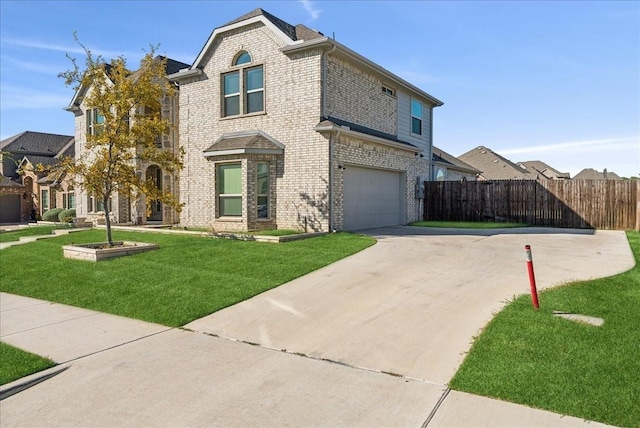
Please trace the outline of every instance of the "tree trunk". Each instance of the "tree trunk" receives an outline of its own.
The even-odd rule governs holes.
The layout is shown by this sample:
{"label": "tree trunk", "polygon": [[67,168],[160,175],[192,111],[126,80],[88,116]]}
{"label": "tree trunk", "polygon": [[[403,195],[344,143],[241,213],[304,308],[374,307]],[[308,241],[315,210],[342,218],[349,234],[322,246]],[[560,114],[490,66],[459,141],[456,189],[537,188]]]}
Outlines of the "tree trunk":
{"label": "tree trunk", "polygon": [[111,224],[109,208],[108,203],[109,199],[108,196],[105,196],[103,201],[104,205],[105,219],[106,231],[106,235],[108,246],[111,247],[113,246],[113,242],[111,230]]}

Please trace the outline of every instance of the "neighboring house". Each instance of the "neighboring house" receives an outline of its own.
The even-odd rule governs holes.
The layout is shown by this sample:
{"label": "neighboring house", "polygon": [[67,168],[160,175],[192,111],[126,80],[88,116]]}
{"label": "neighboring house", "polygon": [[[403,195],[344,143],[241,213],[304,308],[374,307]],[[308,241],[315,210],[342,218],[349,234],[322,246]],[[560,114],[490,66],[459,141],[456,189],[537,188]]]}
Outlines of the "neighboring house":
{"label": "neighboring house", "polygon": [[481,175],[478,175],[478,180],[531,180],[542,179],[546,178],[537,172],[533,173],[519,166],[488,148],[480,146],[457,157],[464,162],[481,171]]}
{"label": "neighboring house", "polygon": [[74,190],[68,187],[68,183],[35,171],[36,165],[50,166],[56,164],[62,156],[74,156],[74,136],[69,136],[27,131],[0,142],[2,184],[0,191],[0,223],[21,222],[35,219],[46,211],[53,208],[74,208]]}
{"label": "neighboring house", "polygon": [[433,161],[433,175],[432,179],[435,181],[460,181],[462,180],[475,181],[478,175],[481,174],[481,171],[440,149],[433,145],[433,153],[432,157]]}
{"label": "neighboring house", "polygon": [[622,178],[613,172],[608,172],[606,168],[601,173],[596,170],[591,168],[586,168],[581,171],[575,176],[574,175],[573,180],[622,180]]}
{"label": "neighboring house", "polygon": [[560,172],[547,164],[541,161],[525,161],[523,162],[518,162],[518,166],[519,166],[532,173],[541,175],[548,179],[557,180],[570,179],[570,174]]}
{"label": "neighboring house", "polygon": [[[179,222],[178,214],[174,208],[165,205],[158,201],[152,201],[150,214],[146,212],[146,205],[144,197],[136,198],[131,198],[123,194],[114,194],[109,202],[109,210],[111,217],[115,223],[125,223],[146,224],[150,222],[166,224],[173,224]],[[87,140],[87,135],[97,132],[98,126],[102,119],[95,109],[88,108],[84,100],[92,87],[81,86],[76,92],[69,106],[64,109],[74,113],[75,117],[75,149],[78,157],[86,155],[85,147]],[[157,139],[157,147],[166,150],[175,151],[179,150],[178,131],[178,90],[173,97],[166,95],[162,101],[162,117],[169,120],[173,126],[170,135],[165,135]],[[104,202],[83,189],[76,189],[76,215],[93,222],[104,222]],[[166,174],[158,165],[137,163],[136,167],[143,179],[150,178],[154,180],[156,184],[166,191],[171,191],[177,198],[179,190],[178,176],[174,174]],[[167,75],[189,66],[187,64],[167,58],[165,71]],[[111,68],[107,63],[105,69],[107,76]],[[132,120],[135,120],[135,112],[132,112]],[[165,58],[160,56],[155,58],[160,60]]]}
{"label": "neighboring house", "polygon": [[191,66],[168,77],[180,85],[180,141],[186,152],[185,167],[180,176],[180,195],[184,206],[180,219],[183,226],[205,226],[224,231],[241,231],[276,228],[315,231],[326,231],[396,225],[418,220],[422,200],[416,185],[431,176],[432,112],[442,102],[338,42],[302,25],[293,26],[261,9],[256,10],[215,29]]}

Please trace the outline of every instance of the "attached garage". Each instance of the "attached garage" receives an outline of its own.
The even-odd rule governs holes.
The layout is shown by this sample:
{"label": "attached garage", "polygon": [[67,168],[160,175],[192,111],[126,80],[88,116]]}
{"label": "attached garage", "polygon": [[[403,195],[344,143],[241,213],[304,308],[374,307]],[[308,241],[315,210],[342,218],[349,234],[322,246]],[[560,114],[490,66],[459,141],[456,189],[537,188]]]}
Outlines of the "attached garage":
{"label": "attached garage", "polygon": [[0,223],[19,223],[21,219],[20,217],[21,211],[21,196],[16,194],[16,195],[9,194],[7,195],[0,195]]}
{"label": "attached garage", "polygon": [[406,179],[403,172],[352,166],[348,165],[344,171],[343,205],[344,215],[344,222],[343,226],[345,230],[354,230],[398,225],[406,223],[406,205],[405,201],[406,189]]}

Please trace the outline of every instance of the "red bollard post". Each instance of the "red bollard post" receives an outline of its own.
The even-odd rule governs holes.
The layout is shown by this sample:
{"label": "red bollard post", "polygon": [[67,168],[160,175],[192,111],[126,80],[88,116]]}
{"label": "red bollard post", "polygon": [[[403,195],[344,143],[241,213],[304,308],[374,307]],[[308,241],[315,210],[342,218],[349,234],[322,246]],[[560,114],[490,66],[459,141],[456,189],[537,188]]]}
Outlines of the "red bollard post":
{"label": "red bollard post", "polygon": [[533,306],[537,309],[539,309],[539,304],[534,271],[532,258],[531,249],[530,245],[526,245],[525,248],[527,259],[527,265],[529,277],[532,302]]}

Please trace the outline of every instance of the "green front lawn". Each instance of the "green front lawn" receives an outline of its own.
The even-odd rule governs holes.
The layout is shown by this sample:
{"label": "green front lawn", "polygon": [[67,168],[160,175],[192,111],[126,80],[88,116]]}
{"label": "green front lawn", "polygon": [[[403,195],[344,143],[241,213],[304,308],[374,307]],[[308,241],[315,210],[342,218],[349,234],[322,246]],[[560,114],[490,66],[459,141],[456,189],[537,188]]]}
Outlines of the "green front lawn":
{"label": "green front lawn", "polygon": [[442,221],[418,221],[410,224],[410,226],[428,227],[449,228],[479,229],[513,228],[525,227],[529,226],[525,223],[518,223],[506,222],[502,223],[498,222],[464,222]]}
{"label": "green front lawn", "polygon": [[0,291],[52,301],[172,326],[179,326],[244,300],[357,252],[375,243],[374,238],[347,233],[337,233],[309,239],[279,244],[240,241],[191,236],[114,231],[114,239],[158,243],[160,250],[94,263],[63,258],[61,245],[71,243],[104,242],[105,234],[104,230],[90,230],[13,247],[2,250],[0,268]]}
{"label": "green front lawn", "polygon": [[[574,283],[545,291],[540,294],[540,311],[533,310],[529,294],[519,297],[496,316],[478,338],[450,385],[454,389],[497,398],[582,418],[619,426],[640,426],[640,412],[638,408],[640,387],[640,233],[628,231],[628,238],[638,264],[631,271],[608,278]],[[573,322],[553,316],[553,310],[604,318],[604,325],[599,327]]]}
{"label": "green front lawn", "polygon": [[0,341],[0,386],[14,381],[23,377],[54,366],[54,362],[11,346]]}

